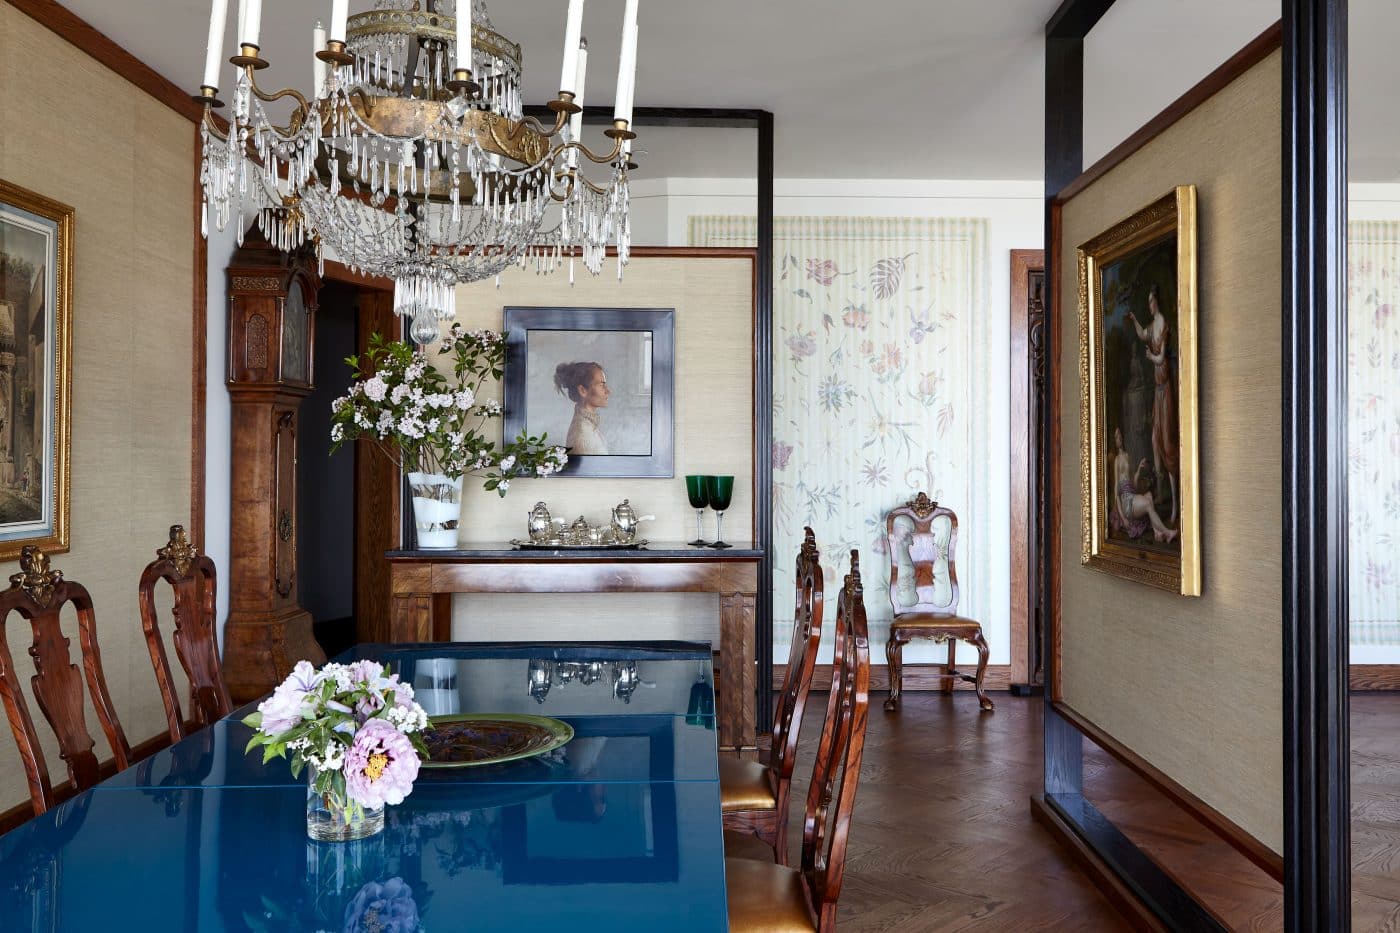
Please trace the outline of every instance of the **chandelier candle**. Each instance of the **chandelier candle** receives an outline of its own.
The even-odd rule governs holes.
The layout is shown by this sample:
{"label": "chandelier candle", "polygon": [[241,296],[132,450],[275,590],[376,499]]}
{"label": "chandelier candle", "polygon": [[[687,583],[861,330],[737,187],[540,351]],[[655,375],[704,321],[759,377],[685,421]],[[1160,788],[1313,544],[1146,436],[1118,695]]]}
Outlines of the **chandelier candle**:
{"label": "chandelier candle", "polygon": [[240,24],[239,33],[237,38],[240,45],[258,47],[259,43],[261,8],[261,0],[240,0]]}
{"label": "chandelier candle", "polygon": [[332,11],[331,16],[329,38],[338,41],[345,42],[347,38],[348,0],[332,0]]}
{"label": "chandelier candle", "polygon": [[561,96],[566,93],[577,95],[578,88],[572,86],[575,82],[578,68],[577,63],[581,31],[584,0],[570,0],[567,16],[563,60],[561,69],[560,86]]}
{"label": "chandelier candle", "polygon": [[[579,109],[571,115],[569,125],[571,142],[580,142],[583,124],[583,109],[585,102],[586,74],[588,47],[586,38],[581,38],[579,44],[576,73],[574,103]],[[576,170],[578,163],[578,148],[570,148],[568,158],[568,162],[570,170]]]}
{"label": "chandelier candle", "polygon": [[632,123],[636,61],[638,0],[627,0],[624,16],[621,52],[619,62],[615,108],[615,121],[628,126]]}
{"label": "chandelier candle", "polygon": [[218,86],[218,75],[227,16],[227,0],[213,0],[208,35],[204,74],[202,87],[217,90]]}
{"label": "chandelier candle", "polygon": [[318,19],[313,28],[313,86],[314,92],[318,98],[323,94],[328,74],[328,64],[316,57],[316,53],[326,49],[327,31]]}
{"label": "chandelier candle", "polygon": [[455,66],[457,70],[467,72],[469,76],[473,71],[473,62],[471,0],[458,0],[456,19],[456,61]]}

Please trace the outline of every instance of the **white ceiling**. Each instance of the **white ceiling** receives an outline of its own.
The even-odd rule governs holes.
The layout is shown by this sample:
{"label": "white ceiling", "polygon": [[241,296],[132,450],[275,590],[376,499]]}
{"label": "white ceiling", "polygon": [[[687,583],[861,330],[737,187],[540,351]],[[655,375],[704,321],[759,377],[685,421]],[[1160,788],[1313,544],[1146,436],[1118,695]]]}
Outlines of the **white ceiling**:
{"label": "white ceiling", "polygon": [[[781,177],[964,179],[1034,179],[1042,165],[1043,25],[1060,0],[641,0],[637,106],[756,107],[775,112],[777,174]],[[1119,0],[1086,42],[1086,160],[1092,162],[1278,18],[1279,0]],[[1356,180],[1400,180],[1400,131],[1387,92],[1400,76],[1400,59],[1392,54],[1400,23],[1394,0],[1352,0],[1352,164]],[[65,5],[179,85],[193,89],[200,78],[208,13],[207,0],[63,0]],[[755,151],[741,133],[697,130],[650,131],[644,134],[645,170],[657,176],[752,176]],[[562,45],[565,0],[496,0],[490,10],[497,29],[525,46],[526,100],[539,103],[552,96]],[[265,0],[262,52],[273,66],[259,75],[268,86],[307,86],[311,79],[311,25],[329,14],[330,0]],[[589,100],[612,100],[623,0],[588,0],[584,28],[590,47]],[[230,0],[229,46],[237,2]],[[355,0],[352,11],[367,8],[370,0]]]}

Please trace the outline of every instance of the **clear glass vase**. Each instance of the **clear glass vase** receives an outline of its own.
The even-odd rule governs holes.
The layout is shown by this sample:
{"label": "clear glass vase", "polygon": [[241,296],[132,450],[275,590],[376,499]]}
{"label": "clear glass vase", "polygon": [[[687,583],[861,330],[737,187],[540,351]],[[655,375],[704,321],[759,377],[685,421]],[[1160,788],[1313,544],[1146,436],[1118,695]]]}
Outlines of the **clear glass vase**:
{"label": "clear glass vase", "polygon": [[306,812],[308,838],[319,841],[347,841],[363,839],[381,832],[385,823],[384,807],[368,808],[349,800],[342,786],[328,791],[317,790],[321,772],[308,765]]}

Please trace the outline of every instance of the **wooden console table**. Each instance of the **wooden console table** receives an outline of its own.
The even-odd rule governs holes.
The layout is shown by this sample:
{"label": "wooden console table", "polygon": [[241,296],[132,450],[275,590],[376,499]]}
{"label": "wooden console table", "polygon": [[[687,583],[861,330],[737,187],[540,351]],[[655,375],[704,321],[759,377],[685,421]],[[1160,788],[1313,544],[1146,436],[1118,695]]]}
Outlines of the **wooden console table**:
{"label": "wooden console table", "polygon": [[721,750],[750,757],[756,755],[755,705],[757,684],[755,629],[759,568],[762,551],[742,542],[723,552],[673,543],[655,543],[636,551],[517,550],[505,543],[469,544],[458,550],[390,551],[392,604],[386,641],[397,643],[451,641],[452,593],[532,593],[703,592],[720,596],[720,656],[716,687],[719,705],[718,740]]}

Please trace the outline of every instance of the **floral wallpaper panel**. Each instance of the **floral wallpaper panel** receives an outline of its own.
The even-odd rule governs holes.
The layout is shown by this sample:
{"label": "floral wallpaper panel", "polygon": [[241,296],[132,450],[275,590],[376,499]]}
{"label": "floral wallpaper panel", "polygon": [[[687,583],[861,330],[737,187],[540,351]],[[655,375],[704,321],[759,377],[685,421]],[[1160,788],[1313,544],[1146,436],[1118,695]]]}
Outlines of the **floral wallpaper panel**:
{"label": "floral wallpaper panel", "polygon": [[1349,228],[1348,312],[1348,470],[1350,638],[1352,645],[1400,646],[1400,452],[1400,221],[1352,222]]}
{"label": "floral wallpaper panel", "polygon": [[[921,490],[958,513],[957,571],[961,592],[960,614],[986,621],[993,581],[989,579],[987,396],[990,369],[986,319],[988,312],[987,222],[984,218],[814,217],[775,218],[773,503],[775,534],[775,656],[785,660],[793,612],[793,564],[805,525],[812,525],[823,553],[828,595],[834,592],[846,572],[850,548],[860,549],[872,641],[885,642],[891,615],[883,515]],[[754,217],[691,216],[688,238],[693,246],[751,246],[756,242]],[[916,644],[905,651],[909,661],[942,658],[943,648]]]}

